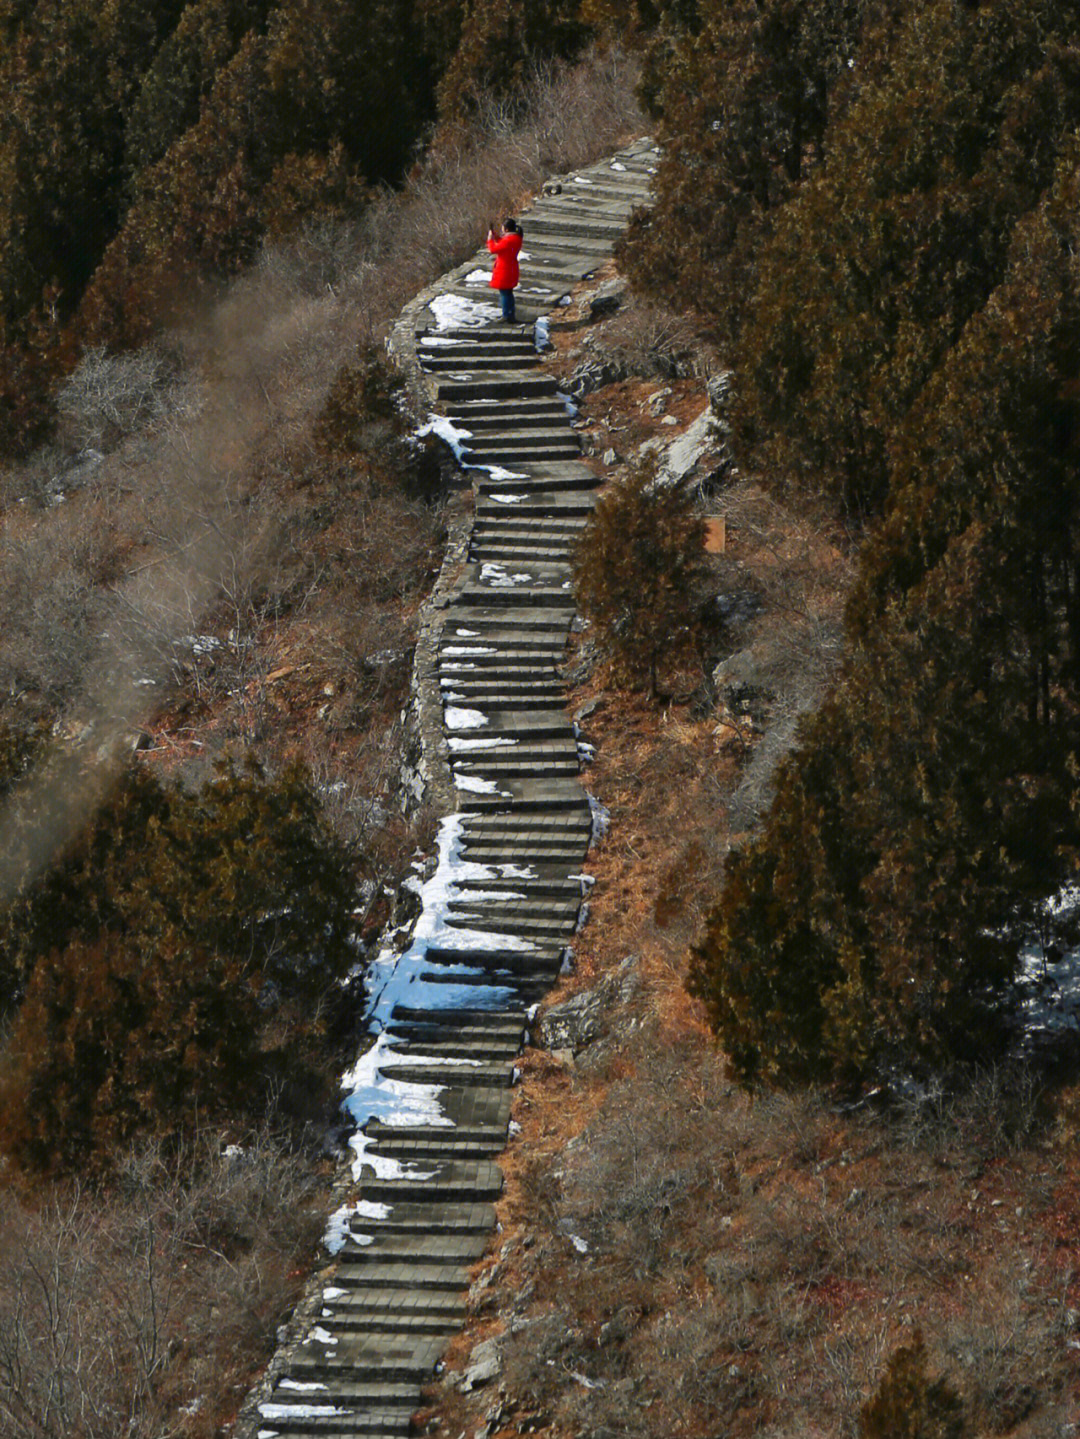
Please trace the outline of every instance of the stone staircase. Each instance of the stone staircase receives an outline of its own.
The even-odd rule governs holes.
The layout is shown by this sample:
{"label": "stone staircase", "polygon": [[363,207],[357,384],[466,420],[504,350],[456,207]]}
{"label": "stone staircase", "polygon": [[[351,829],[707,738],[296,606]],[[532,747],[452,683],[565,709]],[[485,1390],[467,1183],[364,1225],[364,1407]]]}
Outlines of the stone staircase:
{"label": "stone staircase", "polygon": [[[353,1185],[334,1222],[336,1253],[235,1430],[240,1436],[361,1436],[384,1439],[407,1434],[425,1383],[464,1316],[471,1270],[490,1244],[502,1179],[496,1160],[508,1141],[514,1060],[525,1042],[531,1009],[557,980],[578,922],[584,887],[581,871],[592,833],[590,802],[579,781],[579,749],[558,672],[574,615],[569,566],[572,547],[590,511],[597,479],[583,461],[566,407],[534,344],[533,323],[608,256],[633,207],[647,200],[657,152],[642,140],[618,155],[564,179],[521,217],[525,235],[517,325],[500,322],[493,292],[467,278],[489,262],[485,251],[449,275],[408,310],[394,346],[430,405],[460,432],[461,459],[474,476],[475,517],[460,570],[441,598],[426,660],[438,720],[425,739],[429,767],[443,766],[453,814],[442,823],[437,874],[423,887],[421,916],[408,950],[380,961],[369,1018],[378,1035],[352,1109],[357,1121]],[[405,1095],[404,1111],[364,1111],[366,1093]]]}

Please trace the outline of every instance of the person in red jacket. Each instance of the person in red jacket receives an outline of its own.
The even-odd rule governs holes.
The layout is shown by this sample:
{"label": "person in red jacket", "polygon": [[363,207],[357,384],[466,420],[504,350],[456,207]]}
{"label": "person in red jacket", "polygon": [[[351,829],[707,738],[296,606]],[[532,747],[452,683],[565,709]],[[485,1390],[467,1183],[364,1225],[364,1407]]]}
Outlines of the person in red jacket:
{"label": "person in red jacket", "polygon": [[518,257],[524,239],[520,227],[515,220],[508,218],[501,230],[496,225],[489,230],[487,238],[487,248],[495,257],[495,263],[490,283],[500,294],[503,321],[514,322],[516,318],[514,290],[520,279]]}

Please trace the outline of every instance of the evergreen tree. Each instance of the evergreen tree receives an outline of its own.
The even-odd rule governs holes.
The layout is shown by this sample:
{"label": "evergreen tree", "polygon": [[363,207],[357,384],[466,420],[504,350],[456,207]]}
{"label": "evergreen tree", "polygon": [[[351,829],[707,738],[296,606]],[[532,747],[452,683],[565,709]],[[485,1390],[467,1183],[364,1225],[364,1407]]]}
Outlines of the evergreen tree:
{"label": "evergreen tree", "polygon": [[655,458],[651,457],[605,491],[586,523],[574,561],[574,582],[582,614],[594,621],[622,676],[632,684],[648,683],[650,695],[657,696],[658,665],[664,655],[677,657],[693,638],[700,610],[699,584],[705,572],[704,525],[692,494],[685,486],[658,478]]}
{"label": "evergreen tree", "polygon": [[969,1432],[960,1398],[943,1378],[931,1379],[928,1372],[928,1360],[921,1332],[916,1330],[913,1341],[897,1350],[890,1359],[878,1390],[860,1412],[859,1439],[964,1439]]}
{"label": "evergreen tree", "polygon": [[834,695],[808,725],[782,773],[764,831],[729,860],[726,886],[693,957],[692,986],[706,1001],[739,1075],[747,1081],[861,1076],[881,1062],[938,1064],[992,1051],[994,1003],[1008,990],[1022,942],[1039,923],[1045,900],[1080,870],[1080,816],[1072,799],[1080,758],[1076,557],[1080,532],[1080,472],[1075,462],[1080,425],[1080,349],[1077,345],[1077,169],[1068,155],[1037,211],[1017,227],[1005,280],[940,367],[894,445],[894,511],[864,555],[861,579],[848,611],[852,655]]}

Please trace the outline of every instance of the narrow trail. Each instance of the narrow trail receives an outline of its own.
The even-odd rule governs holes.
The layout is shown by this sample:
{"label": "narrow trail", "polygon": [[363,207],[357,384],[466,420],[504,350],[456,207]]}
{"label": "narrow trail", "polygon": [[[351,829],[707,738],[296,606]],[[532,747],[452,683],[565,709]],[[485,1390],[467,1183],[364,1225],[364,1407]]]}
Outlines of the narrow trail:
{"label": "narrow trail", "polygon": [[[556,981],[579,919],[591,825],[590,803],[580,783],[578,746],[558,671],[574,616],[569,555],[593,503],[597,478],[585,464],[565,406],[533,343],[533,324],[609,256],[633,208],[647,200],[657,155],[651,141],[643,142],[564,179],[522,216],[525,238],[517,325],[499,321],[493,293],[467,277],[489,263],[486,252],[449,274],[405,310],[394,344],[418,391],[458,433],[461,460],[474,468],[475,519],[458,569],[434,601],[426,645],[418,649],[419,689],[433,697],[422,733],[432,793],[444,809],[437,874],[423,888],[421,913],[408,950],[381,962],[368,1015],[379,1039],[360,1063],[351,1108],[357,1123],[350,1202],[336,1217],[336,1254],[294,1338],[271,1366],[272,1385],[248,1414],[254,1433],[306,1439],[332,1435],[385,1439],[408,1434],[421,1389],[465,1315],[470,1268],[488,1247],[503,1179],[496,1160],[508,1141],[514,1062],[525,1042],[530,1012]],[[387,1111],[366,1101],[389,1090],[405,1102]]]}

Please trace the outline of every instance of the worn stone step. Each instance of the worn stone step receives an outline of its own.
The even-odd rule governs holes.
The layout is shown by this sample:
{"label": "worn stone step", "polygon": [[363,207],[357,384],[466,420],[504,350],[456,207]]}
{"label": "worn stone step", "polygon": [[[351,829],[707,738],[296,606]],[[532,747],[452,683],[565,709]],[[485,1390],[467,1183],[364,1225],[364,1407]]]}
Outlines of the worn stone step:
{"label": "worn stone step", "polygon": [[[381,1230],[405,1234],[488,1232],[494,1229],[497,1214],[491,1204],[484,1202],[457,1203],[453,1202],[418,1202],[400,1201],[387,1206],[387,1214],[377,1221]],[[369,1232],[362,1227],[372,1221],[357,1218],[352,1222],[360,1232]]]}
{"label": "worn stone step", "polygon": [[332,1317],[336,1328],[350,1333],[371,1334],[390,1334],[439,1335],[448,1339],[462,1327],[464,1316],[436,1315],[401,1315],[381,1310],[352,1310],[345,1301],[335,1301],[324,1309],[324,1317]]}
{"label": "worn stone step", "polygon": [[471,449],[471,441],[465,443],[461,450],[466,464],[471,465],[475,464],[509,466],[526,459],[545,459],[554,460],[571,457],[580,452],[580,445],[575,437],[571,436],[564,440],[538,440],[532,443],[520,439],[481,449]]}
{"label": "worn stone step", "polygon": [[[502,1192],[502,1175],[497,1166],[489,1161],[454,1162],[436,1166],[432,1178],[422,1180],[408,1177],[398,1178],[381,1178],[365,1173],[359,1187],[363,1198],[392,1203],[408,1201],[440,1203],[450,1201],[457,1203],[476,1200],[496,1200]],[[460,975],[452,981],[456,984],[462,982]]]}
{"label": "worn stone step", "polygon": [[[516,1022],[502,1026],[450,1024],[432,1021],[426,1022],[392,1019],[387,1031],[392,1036],[415,1045],[437,1044],[439,1051],[456,1052],[458,1047],[463,1055],[492,1044],[511,1051],[510,1058],[521,1050],[526,1029],[525,1024]],[[369,1133],[397,1127],[373,1124],[367,1128]]]}
{"label": "worn stone step", "polygon": [[373,1242],[367,1246],[348,1240],[336,1259],[333,1284],[346,1287],[354,1283],[356,1276],[370,1268],[400,1262],[407,1265],[430,1266],[465,1266],[480,1257],[487,1247],[487,1237],[481,1234],[412,1236],[386,1233],[373,1226]]}
{"label": "worn stone step", "polygon": [[522,494],[510,499],[505,491],[492,494],[479,493],[475,510],[479,519],[486,520],[512,516],[519,523],[531,518],[555,513],[580,520],[582,527],[595,506],[595,493],[591,488],[572,491]]}
{"label": "worn stone step", "polygon": [[331,1436],[339,1436],[344,1439],[394,1439],[411,1434],[411,1415],[393,1410],[382,1411],[366,1408],[355,1410],[329,1403],[324,1406],[340,1412],[320,1416],[309,1403],[296,1405],[292,1418],[278,1406],[267,1407],[262,1433],[269,1435],[287,1435],[291,1439],[327,1439]]}
{"label": "worn stone step", "polygon": [[531,355],[513,353],[505,355],[487,353],[463,356],[450,351],[444,352],[435,351],[425,352],[420,358],[420,364],[425,371],[435,374],[446,372],[463,373],[468,375],[500,373],[504,372],[519,373],[534,370],[540,364],[538,355],[534,349]]}
{"label": "worn stone step", "polygon": [[474,398],[503,398],[514,399],[556,394],[557,388],[554,378],[544,373],[528,373],[507,376],[496,373],[476,375],[463,380],[439,379],[437,383],[437,394],[440,402]]}
{"label": "worn stone step", "polygon": [[[425,1052],[440,1058],[455,1058],[476,1059],[482,1061],[512,1061],[521,1050],[521,1034],[515,1033],[502,1037],[492,1035],[453,1039],[432,1037],[422,1043]],[[389,1048],[390,1052],[403,1055],[408,1053],[410,1046],[417,1047],[421,1042],[417,1039],[403,1037],[402,1045],[392,1044]],[[462,1130],[461,1126],[456,1126],[454,1132],[460,1134]]]}
{"label": "worn stone step", "polygon": [[556,401],[526,409],[506,407],[502,414],[492,415],[470,413],[466,407],[460,405],[449,417],[455,428],[466,430],[475,435],[508,431],[519,432],[567,426],[570,417],[561,401]]}
{"label": "worn stone step", "polygon": [[[523,974],[527,977],[533,977],[539,972],[555,968],[556,972],[562,960],[562,946],[542,941],[527,949],[485,947],[481,948],[472,947],[463,939],[460,946],[451,947],[445,944],[428,946],[425,957],[431,964],[464,965],[479,970],[495,970],[507,974]],[[493,929],[490,933],[493,946],[497,942],[498,932]],[[427,1082],[445,1082],[441,1079]],[[507,1072],[513,1067],[506,1065]]]}
{"label": "worn stone step", "polygon": [[[385,1410],[404,1410],[410,1413],[418,1407],[420,1389],[416,1385],[373,1382],[349,1382],[345,1379],[323,1384],[317,1389],[306,1387],[302,1390],[289,1387],[287,1382],[282,1382],[272,1391],[270,1403],[333,1404],[356,1408],[362,1406]],[[290,1377],[287,1373],[282,1380],[288,1381]]]}
{"label": "worn stone step", "polygon": [[470,557],[482,560],[516,563],[526,561],[530,558],[540,558],[546,560],[553,560],[573,554],[573,547],[568,544],[560,546],[552,545],[530,547],[493,543],[473,545],[469,550]]}
{"label": "worn stone step", "polygon": [[334,1276],[337,1286],[357,1288],[374,1287],[386,1289],[405,1289],[429,1291],[457,1292],[466,1289],[469,1283],[469,1264],[413,1262],[404,1257],[383,1262],[375,1261],[361,1265],[351,1261],[356,1257],[351,1255],[348,1268],[337,1267]]}
{"label": "worn stone step", "polygon": [[376,1380],[425,1382],[432,1374],[445,1346],[441,1338],[425,1336],[396,1336],[350,1335],[329,1322],[315,1327],[330,1334],[332,1342],[327,1342],[314,1335],[307,1337],[291,1359],[290,1370],[298,1378],[324,1378],[329,1381],[343,1375],[351,1382]]}
{"label": "worn stone step", "polygon": [[448,970],[436,969],[421,972],[421,978],[425,983],[455,989],[468,988],[474,993],[497,993],[503,997],[512,996],[515,1001],[530,1006],[538,1003],[546,997],[556,976],[545,972],[539,975],[511,974],[501,974],[495,970],[480,974],[463,976]]}
{"label": "worn stone step", "polygon": [[501,785],[511,780],[542,780],[548,778],[559,778],[568,779],[579,775],[581,766],[577,753],[553,757],[542,755],[524,758],[517,752],[508,749],[502,751],[494,750],[486,752],[486,758],[482,764],[474,762],[467,765],[455,761],[455,766],[463,773],[492,778]]}
{"label": "worn stone step", "polygon": [[520,585],[502,588],[480,582],[460,589],[451,601],[451,606],[482,603],[498,604],[508,608],[531,607],[536,604],[553,606],[561,605],[570,610],[574,609],[574,598],[569,588]]}
{"label": "worn stone step", "polygon": [[[493,1009],[458,1006],[451,1010],[435,1009],[398,1004],[393,1008],[392,1017],[393,1022],[437,1023],[451,1028],[460,1025],[471,1027],[481,1027],[490,1026],[496,1029],[509,1022],[525,1027],[529,1019],[525,1010],[501,1006]],[[516,883],[517,879],[506,882]]]}

